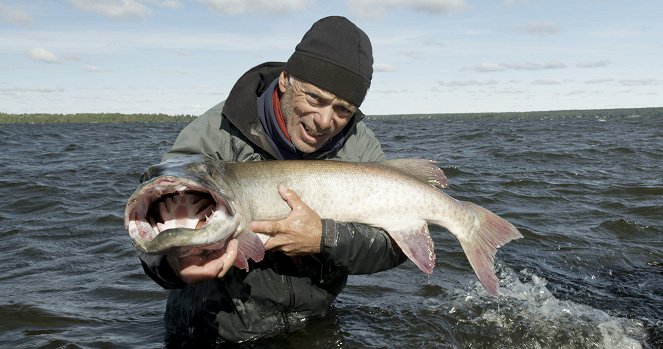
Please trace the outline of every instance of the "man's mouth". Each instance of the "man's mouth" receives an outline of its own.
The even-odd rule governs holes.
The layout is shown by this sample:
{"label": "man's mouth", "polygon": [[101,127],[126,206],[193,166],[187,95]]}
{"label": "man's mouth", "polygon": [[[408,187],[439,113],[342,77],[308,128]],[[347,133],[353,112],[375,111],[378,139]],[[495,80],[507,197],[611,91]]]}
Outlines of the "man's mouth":
{"label": "man's mouth", "polygon": [[328,133],[324,132],[317,132],[314,130],[310,128],[305,124],[302,124],[304,130],[307,135],[317,140],[324,137]]}

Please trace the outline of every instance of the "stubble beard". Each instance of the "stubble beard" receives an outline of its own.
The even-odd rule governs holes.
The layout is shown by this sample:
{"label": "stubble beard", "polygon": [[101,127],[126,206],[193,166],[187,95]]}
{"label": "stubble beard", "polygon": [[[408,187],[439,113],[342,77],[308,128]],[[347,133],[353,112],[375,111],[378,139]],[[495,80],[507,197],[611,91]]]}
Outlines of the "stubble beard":
{"label": "stubble beard", "polygon": [[[298,136],[295,129],[298,128],[303,128],[299,121],[299,117],[294,109],[294,97],[293,86],[289,85],[283,95],[281,101],[281,112],[284,118],[288,135],[289,135],[291,142],[295,147],[296,149],[305,153],[311,153],[317,150],[317,148],[305,142],[301,138],[303,135]],[[301,132],[306,132],[305,130],[301,130]]]}

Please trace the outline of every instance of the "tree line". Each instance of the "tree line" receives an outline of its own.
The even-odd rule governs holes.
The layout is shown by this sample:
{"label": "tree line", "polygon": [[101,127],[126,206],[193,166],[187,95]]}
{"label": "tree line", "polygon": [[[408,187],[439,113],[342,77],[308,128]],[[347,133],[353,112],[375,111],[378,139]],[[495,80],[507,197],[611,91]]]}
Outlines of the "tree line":
{"label": "tree line", "polygon": [[467,113],[451,113],[429,114],[388,115],[370,115],[370,117],[384,118],[397,117],[432,118],[454,118],[477,119],[511,119],[515,118],[528,119],[568,118],[577,117],[590,117],[603,118],[626,117],[663,117],[663,107],[649,107],[645,108],[625,108],[603,109],[565,110],[536,111],[520,112],[489,112]]}
{"label": "tree line", "polygon": [[86,113],[64,114],[35,113],[25,114],[18,114],[0,113],[0,124],[27,123],[124,123],[147,122],[156,122],[160,123],[167,122],[189,122],[195,119],[197,116],[184,114],[178,115],[156,114],[140,114],[104,113]]}
{"label": "tree line", "polygon": [[[482,119],[483,118],[502,119],[515,118],[539,118],[591,117],[604,118],[636,116],[645,117],[655,116],[663,117],[663,107],[654,107],[650,108],[627,108],[605,109],[535,111],[525,112],[497,112],[475,113],[455,113],[392,115],[368,115],[372,117],[426,117]],[[30,114],[18,114],[0,113],[0,124],[25,123],[120,123],[153,122],[161,123],[166,122],[190,122],[198,116],[185,114],[176,115],[158,114],[133,114],[111,113],[87,113],[65,114],[34,113]]]}

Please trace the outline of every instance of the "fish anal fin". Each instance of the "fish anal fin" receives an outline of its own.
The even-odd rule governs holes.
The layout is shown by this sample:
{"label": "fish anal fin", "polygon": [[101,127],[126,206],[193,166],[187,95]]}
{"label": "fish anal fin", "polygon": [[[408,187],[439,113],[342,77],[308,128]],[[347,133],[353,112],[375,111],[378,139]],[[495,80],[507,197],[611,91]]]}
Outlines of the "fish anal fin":
{"label": "fish anal fin", "polygon": [[249,258],[259,263],[264,257],[264,246],[262,240],[256,234],[251,231],[244,231],[236,238],[238,241],[238,253],[234,264],[237,268],[248,270],[248,260]]}
{"label": "fish anal fin", "polygon": [[431,274],[435,265],[436,258],[432,239],[431,239],[426,221],[422,220],[403,223],[401,221],[394,224],[378,224],[385,230],[401,249],[406,256],[420,269],[427,274]]}
{"label": "fish anal fin", "polygon": [[436,162],[432,160],[422,159],[410,159],[404,158],[402,159],[393,159],[380,161],[379,164],[395,169],[404,174],[417,179],[418,180],[425,182],[439,189],[443,189],[448,187],[448,181],[442,169],[438,167]]}

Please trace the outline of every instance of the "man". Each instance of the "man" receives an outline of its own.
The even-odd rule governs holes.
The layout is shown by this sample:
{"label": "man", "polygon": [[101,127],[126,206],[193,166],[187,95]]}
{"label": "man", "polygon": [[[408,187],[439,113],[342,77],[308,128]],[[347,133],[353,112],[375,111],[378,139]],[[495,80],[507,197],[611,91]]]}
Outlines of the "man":
{"label": "man", "polygon": [[[163,287],[171,289],[165,317],[167,344],[178,345],[209,340],[242,341],[272,335],[293,327],[308,318],[324,315],[335,298],[345,286],[349,274],[373,273],[395,267],[405,261],[406,257],[384,231],[366,225],[323,219],[291,190],[280,188],[279,193],[293,210],[284,220],[252,222],[251,228],[254,232],[268,234],[265,258],[260,262],[250,261],[250,271],[232,267],[237,251],[237,241],[231,241],[225,252],[177,259],[165,257],[158,267],[152,268],[143,263],[146,273]],[[250,70],[238,80],[226,100],[208,111],[183,129],[166,158],[198,153],[229,161],[252,161],[290,159],[332,159],[350,161],[375,161],[385,159],[379,143],[362,121],[363,115],[358,109],[367,93],[372,77],[372,50],[369,36],[344,17],[327,17],[317,21],[304,36],[287,63],[267,62]]]}

